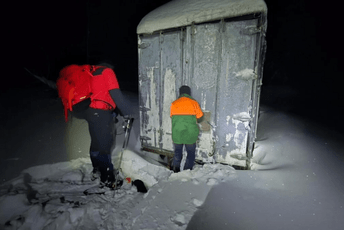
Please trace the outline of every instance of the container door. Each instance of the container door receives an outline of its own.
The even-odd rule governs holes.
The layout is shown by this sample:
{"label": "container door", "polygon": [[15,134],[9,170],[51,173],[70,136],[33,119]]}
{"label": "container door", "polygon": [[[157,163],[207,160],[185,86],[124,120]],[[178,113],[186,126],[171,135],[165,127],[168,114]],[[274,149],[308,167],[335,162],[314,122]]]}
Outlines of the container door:
{"label": "container door", "polygon": [[155,35],[139,37],[139,83],[141,130],[141,140],[143,148],[150,151],[154,150],[158,153],[168,155],[172,155],[173,151],[172,130],[170,114],[170,105],[177,97],[179,87],[182,81],[181,76],[181,53],[182,55],[181,41],[182,39],[180,30],[167,33],[163,33]]}
{"label": "container door", "polygon": [[185,81],[191,88],[193,98],[199,103],[201,108],[204,113],[203,121],[200,125],[200,134],[197,142],[196,159],[206,162],[212,161],[215,150],[215,133],[216,104],[217,86],[219,75],[219,53],[221,44],[218,23],[205,24],[188,26],[186,30],[186,38],[184,48],[185,55],[184,58],[184,77]]}
{"label": "container door", "polygon": [[170,105],[178,96],[179,87],[184,84],[189,85],[192,91],[192,96],[200,105],[204,113],[204,119],[200,126],[200,135],[197,143],[196,158],[205,162],[214,161],[245,167],[247,166],[247,157],[253,146],[257,119],[256,115],[259,97],[259,81],[257,84],[257,70],[261,61],[258,60],[261,52],[261,43],[260,35],[257,31],[258,19],[221,21],[188,26],[179,30],[144,36],[139,35],[139,70],[141,134],[142,148],[146,147],[159,153],[173,153],[173,143],[171,133]]}
{"label": "container door", "polygon": [[221,77],[218,83],[219,87],[217,97],[217,138],[218,142],[216,160],[218,162],[223,162],[239,166],[246,167],[248,147],[250,139],[253,113],[252,109],[253,103],[252,93],[255,79],[257,78],[255,67],[256,49],[256,34],[247,34],[248,28],[256,28],[258,19],[242,21],[231,21],[224,23],[221,35],[222,44],[221,61]]}
{"label": "container door", "polygon": [[182,45],[181,46],[182,38],[182,33],[179,31],[172,31],[174,32],[164,33],[160,34],[160,41],[161,47],[160,51],[161,59],[161,87],[162,91],[161,98],[160,103],[161,101],[160,118],[161,123],[160,138],[160,149],[169,151],[173,151],[172,128],[172,124],[170,116],[170,107],[172,102],[178,97],[179,88],[181,85],[182,80],[181,77],[181,67]]}
{"label": "container door", "polygon": [[160,113],[160,65],[160,59],[159,52],[160,48],[159,39],[159,35],[154,35],[147,37],[139,37],[139,89],[140,90],[139,97],[140,121],[140,132],[142,147],[149,146],[155,148],[159,148],[159,144],[160,136],[159,138],[160,120],[159,121]]}
{"label": "container door", "polygon": [[199,140],[196,158],[203,161],[209,161],[210,157],[214,156],[215,161],[239,166],[246,167],[247,149],[251,128],[253,100],[257,100],[252,95],[255,80],[257,76],[255,72],[256,44],[256,34],[247,33],[248,28],[253,28],[257,27],[257,19],[241,21],[222,21],[215,23],[209,23],[189,26],[187,29],[187,37],[185,45],[185,77],[192,88],[192,96],[200,103],[202,110],[206,112],[205,120],[210,126],[206,127],[205,124],[201,124],[201,132]]}

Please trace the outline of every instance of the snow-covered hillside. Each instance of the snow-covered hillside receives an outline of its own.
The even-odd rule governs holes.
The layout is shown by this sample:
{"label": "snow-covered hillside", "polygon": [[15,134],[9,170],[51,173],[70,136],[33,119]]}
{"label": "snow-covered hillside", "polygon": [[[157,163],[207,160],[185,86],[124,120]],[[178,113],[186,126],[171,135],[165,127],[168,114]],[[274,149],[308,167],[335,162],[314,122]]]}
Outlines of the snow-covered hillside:
{"label": "snow-covered hillside", "polygon": [[[123,188],[115,192],[110,191],[103,195],[92,195],[86,196],[82,193],[86,188],[96,185],[90,179],[91,163],[87,154],[63,162],[38,165],[24,170],[21,175],[2,184],[0,192],[0,229],[167,229],[341,229],[344,224],[344,186],[341,182],[344,168],[342,136],[301,118],[262,105],[259,120],[257,141],[251,171],[238,171],[227,165],[215,164],[196,165],[193,171],[186,170],[176,174],[159,165],[157,156],[139,152],[138,135],[139,124],[135,124],[128,150],[124,152],[122,168],[125,175],[145,182],[149,190],[146,194],[137,192],[135,187],[125,182]],[[115,151],[119,151],[123,135],[119,135]],[[135,95],[127,95],[135,102]],[[44,135],[49,135],[48,129]]]}

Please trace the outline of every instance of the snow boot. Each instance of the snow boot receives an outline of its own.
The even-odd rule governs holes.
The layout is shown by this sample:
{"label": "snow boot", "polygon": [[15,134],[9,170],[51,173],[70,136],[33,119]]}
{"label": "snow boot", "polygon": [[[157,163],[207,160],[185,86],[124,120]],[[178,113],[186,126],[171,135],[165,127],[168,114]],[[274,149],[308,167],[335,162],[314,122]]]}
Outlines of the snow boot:
{"label": "snow boot", "polygon": [[173,165],[173,169],[174,173],[176,173],[180,172],[180,167],[174,166]]}
{"label": "snow boot", "polygon": [[105,186],[110,188],[111,189],[116,190],[120,188],[123,184],[123,180],[121,179],[117,179],[117,181],[108,181],[105,185]]}
{"label": "snow boot", "polygon": [[105,184],[107,181],[108,177],[108,173],[107,168],[103,167],[101,167],[99,168],[100,174],[100,181]]}
{"label": "snow boot", "polygon": [[91,181],[93,181],[99,178],[100,176],[100,172],[97,168],[93,168],[92,172],[91,173]]}
{"label": "snow boot", "polygon": [[[123,179],[120,178],[118,174],[119,174],[117,170],[113,170],[115,171],[108,171],[108,178],[106,184],[106,186],[112,189],[116,189],[120,188],[123,184]],[[116,179],[117,176],[117,181]]]}

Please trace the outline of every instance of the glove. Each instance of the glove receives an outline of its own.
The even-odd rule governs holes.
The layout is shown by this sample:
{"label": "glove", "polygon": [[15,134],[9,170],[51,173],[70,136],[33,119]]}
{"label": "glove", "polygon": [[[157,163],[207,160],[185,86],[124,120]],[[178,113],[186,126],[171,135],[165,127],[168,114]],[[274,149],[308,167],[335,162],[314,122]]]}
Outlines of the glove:
{"label": "glove", "polygon": [[124,115],[123,118],[126,123],[129,123],[127,122],[131,119],[133,119],[131,115]]}
{"label": "glove", "polygon": [[124,122],[123,129],[126,130],[126,129],[131,127],[134,120],[135,119],[130,116],[131,115],[126,115],[122,118],[124,118]]}

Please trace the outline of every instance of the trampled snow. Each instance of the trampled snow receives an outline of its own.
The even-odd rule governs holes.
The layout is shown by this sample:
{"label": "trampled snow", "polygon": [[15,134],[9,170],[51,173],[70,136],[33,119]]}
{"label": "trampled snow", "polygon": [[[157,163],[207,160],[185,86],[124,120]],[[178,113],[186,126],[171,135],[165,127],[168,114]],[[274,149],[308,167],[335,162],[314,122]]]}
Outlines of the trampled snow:
{"label": "trampled snow", "polygon": [[[103,195],[84,195],[82,191],[98,183],[90,180],[91,163],[87,153],[64,162],[38,165],[22,171],[21,175],[2,184],[0,192],[0,229],[216,229],[341,229],[344,224],[344,186],[342,182],[343,165],[343,136],[301,118],[262,105],[259,118],[258,133],[251,171],[239,171],[227,165],[217,164],[196,165],[193,171],[188,170],[175,174],[164,167],[158,155],[152,155],[139,151],[138,120],[134,122],[134,127],[128,150],[123,152],[122,170],[124,175],[143,180],[149,189],[147,194],[138,193],[135,187],[125,181],[122,189],[115,192],[110,191]],[[113,154],[120,149],[124,135],[119,133]],[[137,107],[137,95],[131,95],[131,99]],[[23,158],[19,154],[10,158]],[[42,135],[50,135],[48,130]]]}
{"label": "trampled snow", "polygon": [[0,221],[2,226],[7,225],[9,229],[25,228],[34,229],[179,229],[186,226],[196,210],[201,206],[212,186],[235,178],[235,170],[231,167],[218,164],[199,166],[192,170],[184,171],[178,174],[174,174],[164,167],[151,164],[130,150],[126,150],[123,154],[123,162],[122,167],[125,177],[129,176],[132,180],[141,179],[150,190],[147,194],[138,193],[135,187],[126,182],[120,190],[114,191],[109,191],[104,195],[84,195],[83,191],[96,185],[99,181],[90,181],[90,172],[92,168],[89,158],[81,158],[67,162],[36,166],[23,171],[21,176],[2,186],[1,191],[0,210],[1,214]]}

